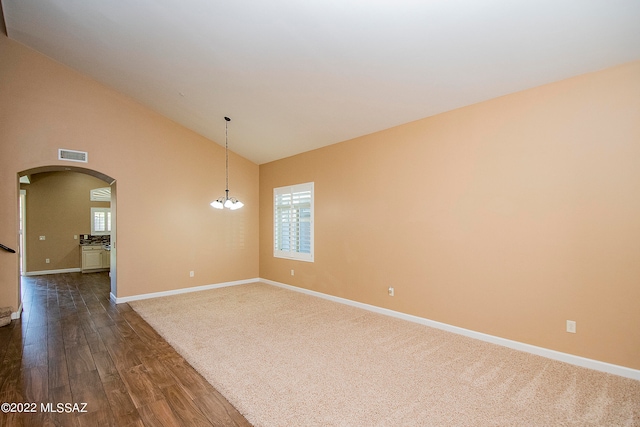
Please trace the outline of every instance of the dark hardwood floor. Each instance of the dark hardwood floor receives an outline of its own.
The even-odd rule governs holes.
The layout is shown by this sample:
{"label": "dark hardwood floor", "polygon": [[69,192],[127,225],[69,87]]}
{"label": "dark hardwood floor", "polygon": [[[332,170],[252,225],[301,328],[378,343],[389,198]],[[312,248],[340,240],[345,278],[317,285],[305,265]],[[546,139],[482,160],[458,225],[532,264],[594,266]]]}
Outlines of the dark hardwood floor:
{"label": "dark hardwood floor", "polygon": [[[30,413],[0,412],[0,426],[220,426],[250,426],[238,411],[198,373],[127,304],[117,305],[109,301],[109,279],[107,273],[67,273],[23,278],[23,313],[21,318],[0,329],[0,403],[16,403],[12,409],[23,410],[18,403],[27,403]],[[66,412],[83,409],[84,402],[86,412]]]}

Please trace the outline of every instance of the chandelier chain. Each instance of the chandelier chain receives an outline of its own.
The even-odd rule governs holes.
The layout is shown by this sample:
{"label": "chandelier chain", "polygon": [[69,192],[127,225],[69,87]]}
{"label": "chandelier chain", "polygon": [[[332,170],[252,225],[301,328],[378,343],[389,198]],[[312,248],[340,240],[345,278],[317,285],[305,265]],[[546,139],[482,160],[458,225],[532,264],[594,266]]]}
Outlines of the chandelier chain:
{"label": "chandelier chain", "polygon": [[228,196],[229,187],[228,166],[228,121],[229,121],[225,116],[225,152],[226,160],[225,158],[226,164],[225,162],[226,180],[226,192]]}

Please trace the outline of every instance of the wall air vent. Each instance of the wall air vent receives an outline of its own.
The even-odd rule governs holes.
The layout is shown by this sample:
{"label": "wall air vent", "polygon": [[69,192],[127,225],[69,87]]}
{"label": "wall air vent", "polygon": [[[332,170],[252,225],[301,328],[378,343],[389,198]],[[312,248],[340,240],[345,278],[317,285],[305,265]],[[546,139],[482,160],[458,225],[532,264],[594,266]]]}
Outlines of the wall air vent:
{"label": "wall air vent", "polygon": [[59,155],[58,160],[62,160],[87,163],[88,161],[88,153],[80,151],[64,149],[59,149]]}

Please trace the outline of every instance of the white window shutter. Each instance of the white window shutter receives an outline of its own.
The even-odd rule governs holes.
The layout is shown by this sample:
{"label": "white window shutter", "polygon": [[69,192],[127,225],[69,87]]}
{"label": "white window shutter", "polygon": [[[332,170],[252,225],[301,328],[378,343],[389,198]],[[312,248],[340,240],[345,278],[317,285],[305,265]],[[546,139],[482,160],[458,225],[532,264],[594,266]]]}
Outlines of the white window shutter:
{"label": "white window shutter", "polygon": [[313,224],[314,182],[274,189],[274,256],[308,261],[312,262],[314,258],[314,229]]}

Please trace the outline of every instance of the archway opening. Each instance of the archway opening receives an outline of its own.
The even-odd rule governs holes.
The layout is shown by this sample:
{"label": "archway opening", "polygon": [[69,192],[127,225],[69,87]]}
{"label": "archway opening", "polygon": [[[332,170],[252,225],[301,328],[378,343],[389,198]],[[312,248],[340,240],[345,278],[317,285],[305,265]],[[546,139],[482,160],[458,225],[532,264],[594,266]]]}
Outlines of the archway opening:
{"label": "archway opening", "polygon": [[[18,179],[21,192],[20,214],[23,219],[20,223],[20,237],[21,275],[49,274],[68,271],[82,271],[82,255],[80,243],[93,237],[93,217],[84,211],[93,213],[91,206],[102,206],[102,210],[109,212],[110,227],[103,229],[101,234],[109,244],[103,255],[104,263],[102,270],[109,270],[111,299],[115,299],[117,291],[117,202],[116,179],[96,170],[75,166],[50,165],[29,169],[18,173]],[[108,204],[104,198],[101,203],[90,200],[90,191],[82,190],[82,194],[70,194],[79,191],[76,182],[85,182],[85,185],[107,188],[110,195]],[[35,196],[36,183],[41,183],[46,177],[54,184],[53,191],[40,189],[38,203],[29,203],[29,187]],[[82,215],[82,219],[71,225],[66,215],[59,213],[66,209],[71,214]],[[73,211],[78,202],[82,204],[81,214]],[[72,180],[60,181],[62,175],[76,178]],[[76,174],[82,174],[96,179],[84,179]],[[67,182],[70,184],[59,184],[55,188],[55,182]],[[69,200],[73,200],[73,205],[65,206]],[[51,238],[47,242],[47,233],[51,233]],[[35,215],[30,209],[38,209]],[[48,205],[56,208],[49,211]],[[50,177],[58,177],[51,181]],[[64,199],[59,194],[64,194]]]}

